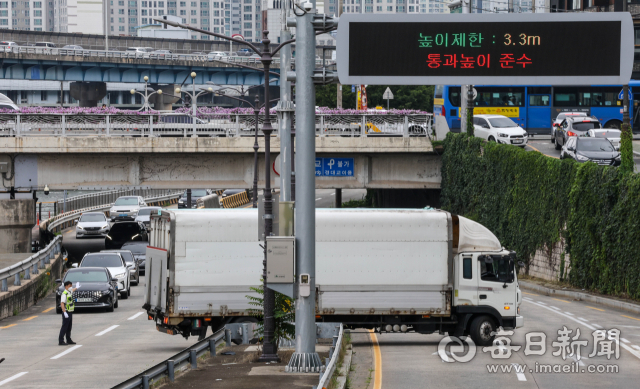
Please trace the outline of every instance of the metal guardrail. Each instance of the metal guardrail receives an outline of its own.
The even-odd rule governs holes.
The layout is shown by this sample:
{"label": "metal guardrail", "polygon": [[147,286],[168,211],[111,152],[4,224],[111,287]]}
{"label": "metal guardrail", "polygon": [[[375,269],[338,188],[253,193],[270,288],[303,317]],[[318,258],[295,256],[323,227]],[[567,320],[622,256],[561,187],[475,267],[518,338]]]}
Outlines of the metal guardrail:
{"label": "metal guardrail", "polygon": [[[157,197],[168,194],[167,190],[159,189],[120,189],[87,194],[70,197],[66,199],[66,209],[72,210],[96,206],[115,202],[118,197],[123,196],[141,196],[145,198]],[[57,209],[63,211],[64,209],[65,199],[61,199],[57,201]]]}
{"label": "metal guardrail", "polygon": [[[160,113],[123,114],[36,114],[0,113],[0,136],[18,137],[27,136],[52,136],[61,137],[74,136],[105,137],[118,136],[155,137],[160,136],[187,137],[195,135],[208,137],[231,137],[254,136],[256,124],[254,114],[210,113],[199,111],[195,125],[190,114]],[[373,113],[351,114],[318,113],[316,117],[316,136],[366,137],[371,136],[431,136],[433,132],[433,114],[377,114]],[[278,118],[275,114],[272,118],[272,125],[275,129],[274,134],[278,134]],[[261,115],[257,120],[260,129],[264,120]],[[295,116],[291,125],[295,126]]]}
{"label": "metal guardrail", "polygon": [[335,371],[340,352],[342,346],[344,330],[343,325],[341,323],[337,340],[330,349],[330,354],[323,373],[320,377],[319,382],[317,388],[322,388],[327,387]]}
{"label": "metal guardrail", "polygon": [[215,357],[217,344],[225,338],[225,330],[221,329],[216,333],[188,348],[162,362],[115,386],[111,389],[133,389],[138,388],[149,389],[153,382],[158,379],[167,376],[173,383],[175,371],[183,365],[189,363],[192,369],[197,368],[197,358],[208,352]]}
{"label": "metal guardrail", "polygon": [[31,278],[31,274],[38,274],[40,269],[44,269],[61,250],[62,236],[56,236],[46,247],[28,258],[20,262],[6,268],[0,270],[0,276],[1,284],[0,291],[4,292],[8,291],[8,279],[14,276],[14,286],[20,286],[21,284],[20,274],[24,272],[24,279],[27,280]]}

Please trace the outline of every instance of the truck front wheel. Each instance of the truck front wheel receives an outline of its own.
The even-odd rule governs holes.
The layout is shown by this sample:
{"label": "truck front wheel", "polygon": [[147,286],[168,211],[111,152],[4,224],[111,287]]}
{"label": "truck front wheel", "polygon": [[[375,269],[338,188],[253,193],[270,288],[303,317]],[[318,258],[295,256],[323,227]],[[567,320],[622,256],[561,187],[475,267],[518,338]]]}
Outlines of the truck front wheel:
{"label": "truck front wheel", "polygon": [[497,329],[496,325],[493,319],[488,316],[479,316],[474,318],[471,324],[470,329],[470,335],[474,342],[478,345],[482,346],[486,346],[491,345],[495,337],[495,333]]}

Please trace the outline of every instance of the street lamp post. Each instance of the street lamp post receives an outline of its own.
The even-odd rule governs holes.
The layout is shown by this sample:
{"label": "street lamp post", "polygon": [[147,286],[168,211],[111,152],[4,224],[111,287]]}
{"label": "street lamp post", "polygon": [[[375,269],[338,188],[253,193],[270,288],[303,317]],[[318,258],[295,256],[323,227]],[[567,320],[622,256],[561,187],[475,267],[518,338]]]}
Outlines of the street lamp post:
{"label": "street lamp post", "polygon": [[196,117],[197,113],[197,98],[205,94],[209,93],[213,93],[213,90],[210,86],[207,90],[202,90],[200,93],[196,94],[195,80],[196,76],[196,72],[191,72],[193,91],[192,93],[187,92],[180,89],[179,87],[175,88],[175,94],[179,96],[181,92],[183,92],[189,96],[190,96],[192,104],[192,120],[193,126],[192,124],[193,132],[192,137],[197,137],[197,133],[196,129],[197,125]]}
{"label": "street lamp post", "polygon": [[145,76],[144,79],[145,83],[145,87],[144,94],[132,88],[130,92],[132,96],[133,95],[137,94],[141,95],[144,99],[144,101],[143,106],[137,111],[149,110],[151,109],[149,103],[149,99],[153,94],[157,94],[160,95],[164,92],[160,89],[157,91],[155,91],[150,94],[148,92],[150,88],[148,86],[148,76]]}

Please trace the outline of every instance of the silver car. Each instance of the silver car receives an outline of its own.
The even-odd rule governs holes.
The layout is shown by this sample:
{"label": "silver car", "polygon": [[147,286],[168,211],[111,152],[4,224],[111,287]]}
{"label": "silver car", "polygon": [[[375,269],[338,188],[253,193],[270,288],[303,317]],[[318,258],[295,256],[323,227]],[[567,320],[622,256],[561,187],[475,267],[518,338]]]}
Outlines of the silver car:
{"label": "silver car", "polygon": [[156,213],[163,208],[159,207],[143,207],[141,208],[140,208],[137,215],[135,219],[135,221],[143,223],[148,231],[150,230],[150,217],[152,213]]}
{"label": "silver car", "polygon": [[82,214],[76,225],[76,239],[83,238],[96,237],[103,238],[107,235],[110,229],[109,223],[103,212],[87,212]]}
{"label": "silver car", "polygon": [[617,151],[620,151],[621,132],[620,130],[612,129],[608,129],[592,129],[587,132],[587,137],[600,138],[605,138],[609,140]]}
{"label": "silver car", "polygon": [[109,211],[109,216],[112,221],[124,220],[128,221],[132,221],[136,218],[139,208],[147,206],[144,200],[141,196],[123,196],[118,198]]}

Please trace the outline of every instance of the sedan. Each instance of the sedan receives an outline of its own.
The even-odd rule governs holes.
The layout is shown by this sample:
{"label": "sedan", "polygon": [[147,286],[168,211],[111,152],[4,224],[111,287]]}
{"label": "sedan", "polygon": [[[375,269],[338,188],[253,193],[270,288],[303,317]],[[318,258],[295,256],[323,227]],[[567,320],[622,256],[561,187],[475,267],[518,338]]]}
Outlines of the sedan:
{"label": "sedan", "polygon": [[616,149],[617,150],[621,149],[620,148],[621,134],[621,130],[611,129],[600,129],[596,130],[592,129],[588,131],[586,136],[594,138],[604,138],[609,140]]}
{"label": "sedan", "polygon": [[[197,208],[196,202],[198,198],[200,198],[212,194],[212,191],[208,189],[191,189],[191,208]],[[185,190],[179,199],[178,204],[178,208],[188,208],[187,203],[187,190]]]}
{"label": "sedan", "polygon": [[138,260],[135,259],[133,253],[128,250],[124,250],[101,250],[100,253],[111,253],[111,252],[120,254],[124,260],[130,272],[130,278],[133,283],[133,287],[139,285],[140,278],[140,274]]}
{"label": "sedan", "polygon": [[227,56],[228,55],[224,52],[218,51],[213,51],[208,54],[208,58],[211,60],[222,60],[226,58]]}
{"label": "sedan", "polygon": [[64,282],[71,281],[74,289],[79,282],[79,288],[71,294],[74,301],[75,309],[90,308],[104,308],[108,312],[113,312],[118,306],[118,297],[116,285],[116,279],[112,277],[108,270],[102,267],[82,267],[84,268],[68,269],[63,280],[57,279],[55,282],[60,284],[56,291],[56,312],[61,315],[62,311],[60,305],[61,296],[64,290]]}
{"label": "sedan", "polygon": [[148,234],[145,225],[139,222],[132,221],[130,222],[121,222],[113,225],[109,233],[105,238],[105,249],[111,250],[114,249],[121,249],[125,243],[133,241],[148,241]]}
{"label": "sedan", "polygon": [[109,216],[112,221],[123,220],[134,220],[140,207],[148,206],[144,201],[144,199],[140,196],[122,196],[117,199],[109,211]]}
{"label": "sedan", "polygon": [[108,234],[110,229],[108,221],[103,212],[88,212],[82,214],[76,225],[76,239],[88,237],[87,238],[93,237],[104,238]]}
{"label": "sedan", "polygon": [[151,55],[155,55],[158,57],[164,57],[172,54],[172,51],[168,50],[157,50],[152,52],[151,51]]}
{"label": "sedan", "polygon": [[137,215],[135,219],[136,222],[143,223],[148,231],[150,230],[150,217],[152,213],[156,213],[162,209],[161,207],[144,207],[139,210]]}
{"label": "sedan", "polygon": [[83,50],[83,48],[81,46],[77,45],[66,45],[62,47],[62,49],[71,50]]}
{"label": "sedan", "polygon": [[563,148],[560,155],[560,159],[569,158],[581,163],[586,162],[593,162],[599,165],[610,166],[619,166],[621,163],[620,153],[616,150],[609,140],[602,138],[580,137],[571,137]]}
{"label": "sedan", "polygon": [[524,148],[528,140],[528,133],[512,120],[506,116],[500,115],[475,115],[473,118],[475,136],[499,143],[516,145]]}
{"label": "sedan", "polygon": [[123,250],[127,250],[131,251],[135,259],[138,264],[140,273],[145,275],[146,253],[146,249],[149,244],[149,241],[137,241],[135,242],[129,242],[125,243],[122,247]]}
{"label": "sedan", "polygon": [[117,291],[119,292],[122,299],[127,299],[130,295],[130,271],[121,255],[118,253],[86,253],[79,265],[75,264],[71,265],[79,269],[87,267],[99,267],[106,268],[112,276],[112,278],[117,279]]}

